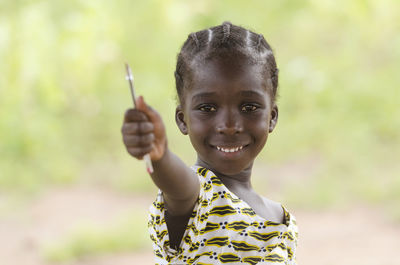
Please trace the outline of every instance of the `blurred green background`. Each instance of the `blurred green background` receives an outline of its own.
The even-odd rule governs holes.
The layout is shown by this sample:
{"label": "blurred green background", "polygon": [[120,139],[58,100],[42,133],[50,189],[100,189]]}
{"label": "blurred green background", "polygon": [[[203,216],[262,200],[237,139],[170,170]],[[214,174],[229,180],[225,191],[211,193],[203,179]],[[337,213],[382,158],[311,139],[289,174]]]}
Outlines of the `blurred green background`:
{"label": "blurred green background", "polygon": [[[381,206],[394,218],[400,221],[400,120],[399,116],[400,58],[400,6],[398,0],[308,1],[223,0],[185,1],[180,0],[116,1],[93,0],[49,1],[2,1],[0,5],[0,190],[2,201],[0,209],[6,212],[7,199],[26,200],[56,187],[85,184],[105,187],[119,193],[155,196],[156,189],[147,175],[142,164],[129,156],[123,146],[120,132],[124,111],[132,105],[124,70],[124,62],[129,62],[134,72],[137,93],[144,95],[146,101],[160,112],[166,124],[170,148],[189,164],[194,162],[195,156],[188,139],[179,133],[174,121],[175,97],[174,72],[177,54],[188,34],[229,20],[263,34],[274,49],[280,71],[279,122],[265,149],[256,162],[253,181],[259,192],[292,207],[316,208],[339,207],[361,202]],[[119,239],[133,226],[145,234],[145,216],[138,223],[137,218],[129,218],[115,231],[81,232],[62,243],[60,247],[45,252],[49,260],[62,260],[81,255],[141,247],[140,243]],[[83,241],[90,247],[78,248]]]}

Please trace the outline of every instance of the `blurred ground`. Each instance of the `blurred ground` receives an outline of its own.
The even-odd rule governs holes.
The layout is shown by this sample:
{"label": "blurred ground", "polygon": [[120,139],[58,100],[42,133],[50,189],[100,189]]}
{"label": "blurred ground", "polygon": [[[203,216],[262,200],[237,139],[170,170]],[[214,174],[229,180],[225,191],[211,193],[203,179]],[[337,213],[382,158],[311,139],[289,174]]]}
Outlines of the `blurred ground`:
{"label": "blurred ground", "polygon": [[[104,190],[85,187],[71,187],[50,191],[25,205],[17,207],[5,216],[0,217],[0,256],[1,264],[8,265],[46,265],[50,264],[75,265],[105,265],[152,264],[152,252],[147,249],[132,253],[119,253],[85,258],[78,261],[63,263],[49,263],[44,260],[41,250],[45,244],[50,244],[57,241],[80,223],[94,223],[105,227],[115,221],[116,216],[140,209],[145,210],[151,202],[151,197],[128,195],[123,195]],[[336,264],[345,265],[349,264],[380,265],[400,264],[400,255],[395,255],[400,245],[400,225],[393,223],[382,215],[381,210],[370,207],[353,207],[343,210],[321,212],[292,209],[297,218],[300,229],[300,240],[298,252],[298,263],[307,265],[320,264],[332,265]],[[147,226],[143,222],[143,230]]]}

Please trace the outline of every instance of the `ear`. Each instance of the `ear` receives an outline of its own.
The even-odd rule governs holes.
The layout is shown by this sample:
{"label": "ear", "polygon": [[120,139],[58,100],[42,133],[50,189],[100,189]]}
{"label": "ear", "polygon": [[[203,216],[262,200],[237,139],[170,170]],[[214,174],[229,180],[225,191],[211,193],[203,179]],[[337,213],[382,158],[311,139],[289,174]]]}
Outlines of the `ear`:
{"label": "ear", "polygon": [[271,133],[274,129],[277,123],[278,119],[278,108],[276,104],[274,102],[274,104],[271,110],[271,116],[269,126],[269,133]]}
{"label": "ear", "polygon": [[176,123],[182,134],[187,135],[188,133],[187,125],[186,125],[184,113],[181,105],[178,105],[176,108],[175,117]]}

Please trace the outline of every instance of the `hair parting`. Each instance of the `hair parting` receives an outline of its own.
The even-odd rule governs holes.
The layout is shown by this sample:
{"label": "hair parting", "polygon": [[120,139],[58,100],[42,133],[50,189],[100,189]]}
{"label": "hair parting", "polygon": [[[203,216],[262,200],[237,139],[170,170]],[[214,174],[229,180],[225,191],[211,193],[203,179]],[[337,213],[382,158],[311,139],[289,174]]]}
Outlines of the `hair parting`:
{"label": "hair parting", "polygon": [[221,42],[224,43],[228,40],[229,37],[231,32],[231,28],[232,24],[228,22],[224,22],[222,26],[223,26],[223,37]]}

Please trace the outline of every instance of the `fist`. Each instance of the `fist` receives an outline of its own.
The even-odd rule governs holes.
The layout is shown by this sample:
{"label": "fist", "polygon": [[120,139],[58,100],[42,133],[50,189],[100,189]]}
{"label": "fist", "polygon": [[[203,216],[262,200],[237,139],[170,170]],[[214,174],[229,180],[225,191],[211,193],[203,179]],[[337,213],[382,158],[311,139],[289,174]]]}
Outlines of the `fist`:
{"label": "fist", "polygon": [[143,97],[140,96],[136,101],[137,103],[137,109],[128,109],[125,114],[123,124],[121,130],[124,144],[129,154],[138,159],[142,159],[145,154],[150,154],[151,160],[156,161],[162,158],[166,149],[166,138],[165,127],[161,118],[157,111],[153,109],[145,103]]}

